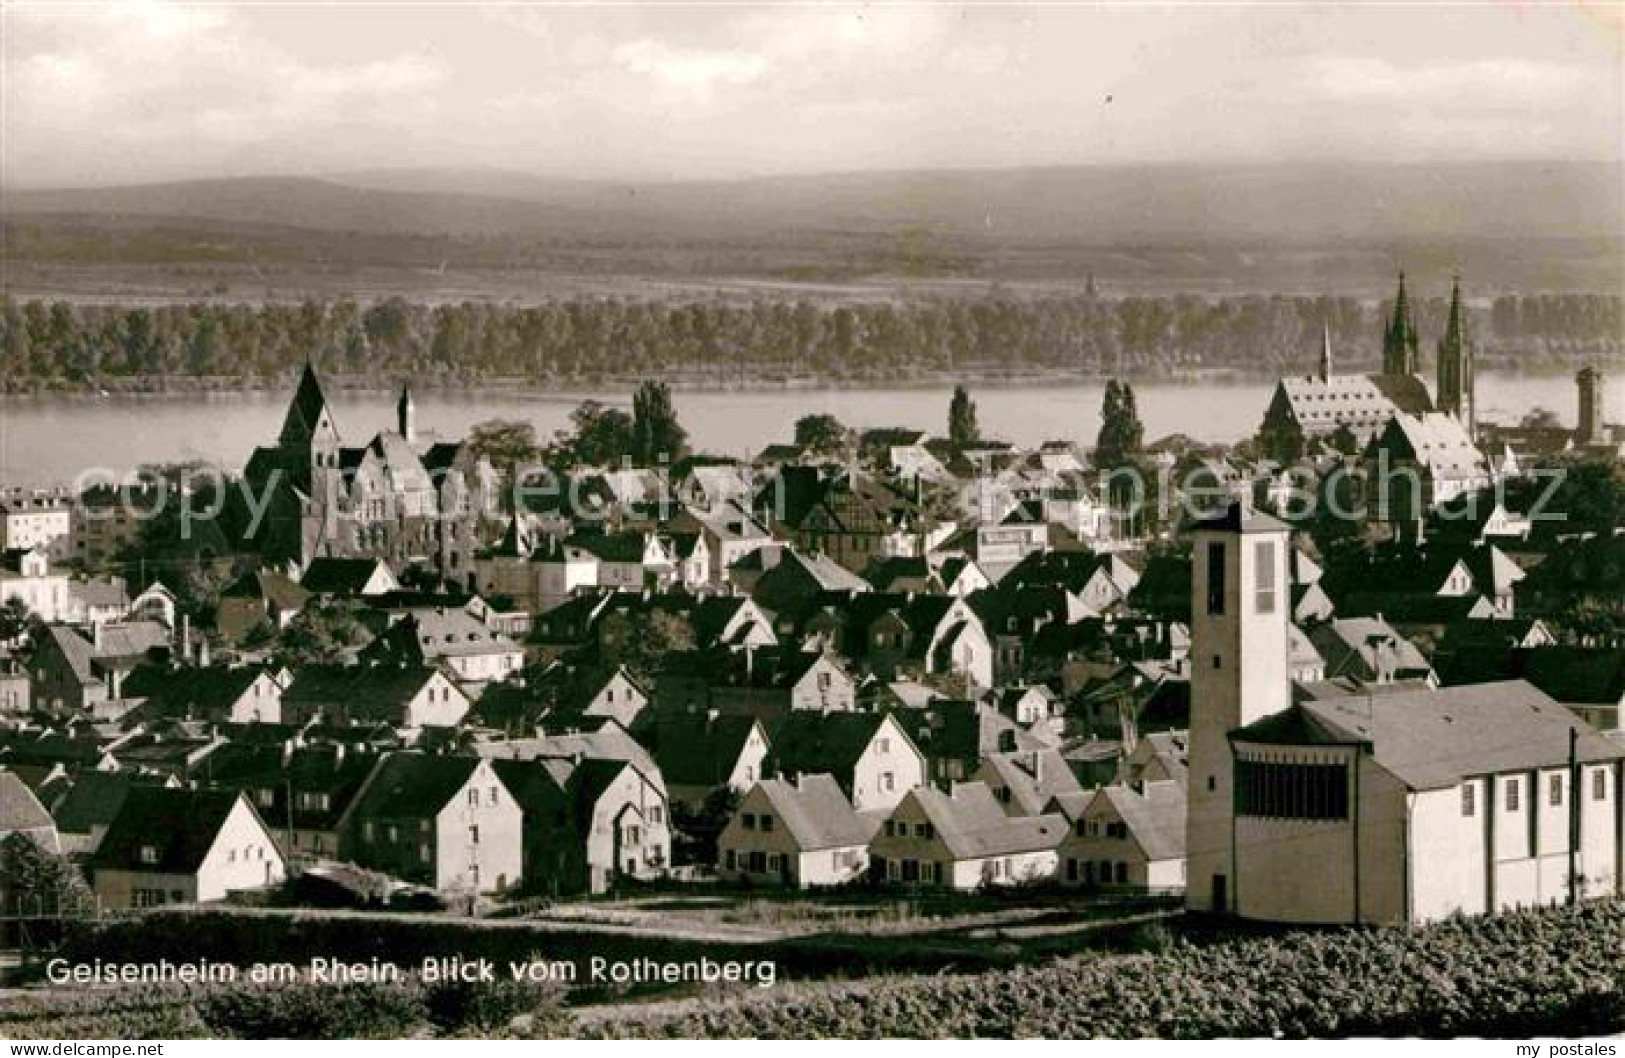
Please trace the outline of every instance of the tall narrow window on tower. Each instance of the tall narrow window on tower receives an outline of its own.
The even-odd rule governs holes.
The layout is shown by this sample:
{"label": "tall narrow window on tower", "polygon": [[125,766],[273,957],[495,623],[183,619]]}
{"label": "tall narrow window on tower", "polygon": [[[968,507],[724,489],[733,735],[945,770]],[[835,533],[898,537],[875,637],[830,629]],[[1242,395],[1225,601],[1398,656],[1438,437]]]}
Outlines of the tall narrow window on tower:
{"label": "tall narrow window on tower", "polygon": [[1274,614],[1276,605],[1277,585],[1275,555],[1275,541],[1257,541],[1254,546],[1255,582],[1255,612],[1262,615]]}
{"label": "tall narrow window on tower", "polygon": [[1208,615],[1224,615],[1225,580],[1225,551],[1224,544],[1220,542],[1212,542],[1207,546],[1206,569],[1206,607]]}

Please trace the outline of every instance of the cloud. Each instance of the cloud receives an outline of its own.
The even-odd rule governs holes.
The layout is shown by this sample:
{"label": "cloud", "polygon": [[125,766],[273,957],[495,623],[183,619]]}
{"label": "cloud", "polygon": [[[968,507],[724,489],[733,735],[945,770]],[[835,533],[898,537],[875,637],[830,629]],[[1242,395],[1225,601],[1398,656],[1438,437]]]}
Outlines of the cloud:
{"label": "cloud", "polygon": [[1333,101],[1445,107],[1453,109],[1483,109],[1491,106],[1524,108],[1549,106],[1585,91],[1591,78],[1585,69],[1555,63],[1505,57],[1453,63],[1425,63],[1403,66],[1381,58],[1322,56],[1309,60],[1307,82],[1323,96]]}
{"label": "cloud", "polygon": [[443,65],[423,49],[358,61],[312,62],[245,29],[232,9],[220,7],[195,7],[144,1],[52,9],[29,7],[7,11],[8,62],[3,120],[7,137],[4,179],[26,178],[32,166],[71,167],[67,183],[96,177],[101,146],[127,157],[149,154],[152,161],[221,163],[246,148],[270,150],[302,137],[313,139],[364,123],[392,127],[397,109],[410,100],[426,101],[446,76]]}
{"label": "cloud", "polygon": [[642,39],[622,44],[613,51],[613,62],[633,73],[651,77],[667,86],[703,97],[708,96],[718,85],[740,85],[756,81],[768,72],[770,64],[764,56],[743,51],[690,49],[676,47],[658,40]]}

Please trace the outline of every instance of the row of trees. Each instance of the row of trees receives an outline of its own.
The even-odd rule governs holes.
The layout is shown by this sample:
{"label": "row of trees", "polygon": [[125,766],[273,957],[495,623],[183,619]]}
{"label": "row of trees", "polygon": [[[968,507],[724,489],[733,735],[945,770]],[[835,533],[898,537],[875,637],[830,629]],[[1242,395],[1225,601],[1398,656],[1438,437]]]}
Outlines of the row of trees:
{"label": "row of trees", "polygon": [[[789,376],[889,379],[932,374],[1022,370],[1151,375],[1194,369],[1226,369],[1268,375],[1305,368],[1314,361],[1324,323],[1330,326],[1340,365],[1352,368],[1377,362],[1379,333],[1390,307],[1331,297],[1195,296],[1102,298],[1077,295],[1022,297],[996,292],[974,297],[918,296],[899,301],[832,305],[785,299],[667,301],[584,297],[524,306],[471,302],[430,306],[393,298],[367,305],[346,301],[251,306],[202,303],[147,308],[0,299],[0,386],[27,389],[42,386],[138,385],[155,377],[268,382],[284,377],[311,356],[328,372],[373,377],[389,374],[455,381],[519,377],[550,380],[649,377],[712,379]],[[1471,309],[1473,327],[1488,358],[1546,364],[1555,360],[1619,358],[1625,351],[1625,298],[1599,295],[1538,295],[1498,297],[1492,307]],[[1417,303],[1418,324],[1426,338],[1442,332],[1447,305],[1438,299]]]}

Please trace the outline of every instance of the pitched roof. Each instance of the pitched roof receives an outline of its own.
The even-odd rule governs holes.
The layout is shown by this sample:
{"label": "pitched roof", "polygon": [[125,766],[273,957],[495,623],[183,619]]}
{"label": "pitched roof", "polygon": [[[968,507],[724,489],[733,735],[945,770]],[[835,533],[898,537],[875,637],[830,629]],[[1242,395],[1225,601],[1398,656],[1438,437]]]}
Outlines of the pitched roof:
{"label": "pitched roof", "polygon": [[53,819],[26,784],[17,775],[0,768],[0,835],[18,831],[25,831],[56,827]]}
{"label": "pitched roof", "polygon": [[1095,797],[1107,801],[1127,826],[1131,834],[1150,860],[1182,859],[1186,854],[1186,793],[1178,781],[1165,781],[1143,784],[1139,788],[1122,784],[1111,784],[1100,788]]}
{"label": "pitched roof", "polygon": [[1366,744],[1377,762],[1414,790],[1456,785],[1465,777],[1567,765],[1571,730],[1577,733],[1577,759],[1587,763],[1625,758],[1625,746],[1614,743],[1575,717],[1570,711],[1523,680],[1385,694],[1345,696],[1298,702],[1287,710],[1230,733],[1232,741],[1277,744]]}
{"label": "pitched roof", "polygon": [[300,580],[300,586],[308,593],[330,595],[359,595],[373,577],[379,566],[384,565],[381,560],[369,558],[344,558],[323,556],[312,559]]}
{"label": "pitched roof", "polygon": [[432,756],[409,751],[389,753],[380,760],[350,808],[356,818],[422,818],[437,815],[468,782],[481,763],[478,757],[452,756]]}
{"label": "pitched roof", "polygon": [[711,717],[695,714],[670,714],[656,717],[650,726],[641,732],[641,740],[648,749],[668,784],[692,786],[715,786],[727,781],[739,760],[748,739],[758,723],[753,717],[741,715],[722,715]]}
{"label": "pitched roof", "polygon": [[995,774],[1027,814],[1038,814],[1056,796],[1081,792],[1082,788],[1063,756],[1054,749],[1036,749],[1027,751],[994,753],[984,757],[984,765]]}
{"label": "pitched roof", "polygon": [[370,717],[386,720],[392,711],[408,705],[439,672],[428,666],[379,665],[311,665],[299,667],[282,696],[283,709],[305,705],[320,707],[341,703],[351,718]]}
{"label": "pitched roof", "polygon": [[146,696],[151,715],[190,716],[206,716],[227,711],[245,695],[266,670],[251,666],[234,667],[214,666],[203,668],[184,668],[172,669],[147,666],[133,670],[125,684],[125,692],[132,696]]}
{"label": "pitched roof", "polygon": [[1069,829],[1067,821],[1061,814],[1008,817],[986,784],[980,782],[956,783],[951,794],[929,787],[916,788],[905,795],[917,803],[930,820],[943,843],[957,859],[971,859],[1006,855],[1054,848],[1064,839]]}
{"label": "pitched roof", "polygon": [[862,817],[853,809],[836,780],[827,774],[802,775],[795,781],[764,779],[756,787],[766,796],[774,811],[802,851],[867,845],[880,820]]}
{"label": "pitched roof", "polygon": [[89,833],[94,825],[107,826],[116,818],[129,792],[138,782],[137,778],[126,774],[86,770],[73,777],[65,792],[55,805],[53,814],[60,831],[75,834]]}
{"label": "pitched roof", "polygon": [[825,713],[812,710],[793,710],[770,733],[771,749],[765,764],[765,771],[778,775],[828,774],[849,775],[868,746],[879,733],[886,719],[885,714],[847,712]]}
{"label": "pitched roof", "polygon": [[[149,786],[132,786],[92,860],[97,870],[118,869],[171,874],[189,874],[197,872],[241,795],[230,791],[181,789]],[[155,849],[156,858],[141,856],[143,848]]]}
{"label": "pitched roof", "polygon": [[314,440],[337,444],[338,436],[322,388],[312,365],[307,362],[284,420],[279,436],[279,443],[284,446],[304,446]]}
{"label": "pitched roof", "polygon": [[244,575],[222,591],[222,598],[262,599],[282,610],[296,611],[302,608],[310,596],[310,591],[291,579],[275,571],[257,570]]}

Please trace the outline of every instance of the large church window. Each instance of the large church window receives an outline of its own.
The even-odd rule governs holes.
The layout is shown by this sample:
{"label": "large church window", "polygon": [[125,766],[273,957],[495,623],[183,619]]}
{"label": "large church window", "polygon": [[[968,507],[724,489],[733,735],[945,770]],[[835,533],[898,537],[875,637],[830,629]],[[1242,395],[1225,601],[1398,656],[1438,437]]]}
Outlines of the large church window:
{"label": "large church window", "polygon": [[1234,809],[1238,815],[1266,818],[1317,820],[1343,820],[1349,818],[1348,768],[1342,763],[1291,763],[1241,760],[1237,762],[1234,792]]}

